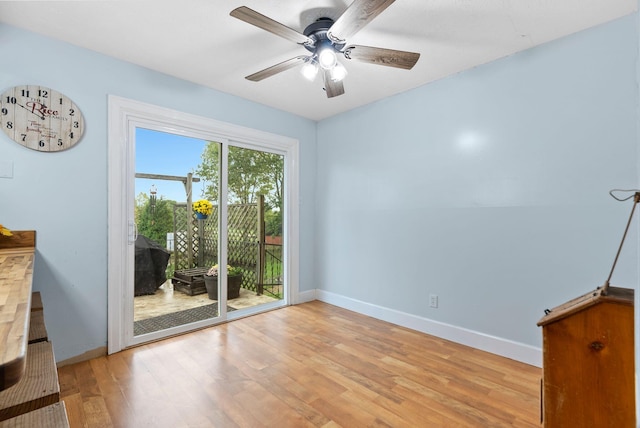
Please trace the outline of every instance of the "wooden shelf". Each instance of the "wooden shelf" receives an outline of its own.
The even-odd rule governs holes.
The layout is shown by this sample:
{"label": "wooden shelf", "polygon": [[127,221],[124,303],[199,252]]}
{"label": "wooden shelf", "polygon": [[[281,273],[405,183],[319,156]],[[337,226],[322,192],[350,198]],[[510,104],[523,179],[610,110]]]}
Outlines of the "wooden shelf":
{"label": "wooden shelf", "polygon": [[48,334],[46,328],[43,311],[31,311],[30,320],[29,332],[29,336],[28,343],[30,344],[49,340],[48,339]]}
{"label": "wooden shelf", "polygon": [[16,231],[12,237],[1,237],[0,242],[0,391],[7,389],[18,382],[24,373],[26,361],[30,308],[32,289],[33,263],[35,252],[35,231]]}
{"label": "wooden shelf", "polygon": [[43,311],[43,306],[41,294],[40,292],[34,292],[32,293],[31,306],[31,312],[42,311]]}
{"label": "wooden shelf", "polygon": [[39,292],[32,292],[33,267],[35,254],[35,231],[17,231],[10,237],[0,237],[0,428],[40,427],[45,428],[69,428],[64,404],[59,402],[60,392],[56,365],[52,345],[48,339],[41,296]]}
{"label": "wooden shelf", "polygon": [[53,349],[50,342],[40,342],[29,345],[26,369],[24,374],[18,383],[12,387],[0,393],[0,420],[4,420],[59,402],[60,391]]}
{"label": "wooden shelf", "polygon": [[0,422],[0,428],[32,428],[36,427],[41,428],[69,428],[69,423],[64,402],[59,402],[10,419]]}

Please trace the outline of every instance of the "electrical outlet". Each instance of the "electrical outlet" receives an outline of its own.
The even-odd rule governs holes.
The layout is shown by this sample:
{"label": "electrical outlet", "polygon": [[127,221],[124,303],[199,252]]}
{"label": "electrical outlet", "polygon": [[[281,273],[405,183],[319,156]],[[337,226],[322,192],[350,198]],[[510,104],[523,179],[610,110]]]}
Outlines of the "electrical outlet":
{"label": "electrical outlet", "polygon": [[431,294],[429,296],[429,306],[433,308],[438,308],[438,296],[439,295]]}

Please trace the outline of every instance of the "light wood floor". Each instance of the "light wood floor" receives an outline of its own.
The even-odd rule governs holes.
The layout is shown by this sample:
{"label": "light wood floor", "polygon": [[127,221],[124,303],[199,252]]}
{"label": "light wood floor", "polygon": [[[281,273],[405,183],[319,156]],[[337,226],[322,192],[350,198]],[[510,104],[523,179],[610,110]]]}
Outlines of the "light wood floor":
{"label": "light wood floor", "polygon": [[61,395],[66,405],[71,427],[355,427],[539,427],[539,394],[541,369],[439,339],[364,316],[321,302],[316,301],[273,311],[128,350],[113,355],[59,368]]}

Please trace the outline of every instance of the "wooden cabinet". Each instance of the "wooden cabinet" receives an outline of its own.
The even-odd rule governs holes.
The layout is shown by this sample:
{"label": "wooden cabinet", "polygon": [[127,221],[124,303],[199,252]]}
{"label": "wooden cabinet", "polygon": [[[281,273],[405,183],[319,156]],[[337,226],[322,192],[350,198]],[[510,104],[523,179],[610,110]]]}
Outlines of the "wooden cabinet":
{"label": "wooden cabinet", "polygon": [[546,428],[565,427],[599,427],[635,428],[634,314],[634,292],[630,289],[609,287],[606,296],[600,288],[550,310],[538,323],[543,333],[543,385],[542,389],[543,423]]}
{"label": "wooden cabinet", "polygon": [[0,428],[36,427],[61,428],[69,428],[64,402],[59,402],[60,390],[52,344],[48,340],[40,292],[32,293],[32,281],[35,250],[35,231],[17,231],[10,237],[0,237],[0,299]]}

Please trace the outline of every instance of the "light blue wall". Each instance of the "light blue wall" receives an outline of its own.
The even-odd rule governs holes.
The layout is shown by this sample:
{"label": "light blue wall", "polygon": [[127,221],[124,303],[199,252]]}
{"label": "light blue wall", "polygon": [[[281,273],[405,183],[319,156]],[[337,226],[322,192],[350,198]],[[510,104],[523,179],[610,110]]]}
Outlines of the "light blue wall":
{"label": "light blue wall", "polygon": [[[638,187],[637,124],[638,97],[636,63],[638,48],[637,16],[633,16],[506,58],[318,123],[214,91],[5,25],[0,25],[0,57],[22,59],[0,69],[0,89],[28,82],[56,88],[74,100],[83,111],[87,125],[82,143],[64,153],[37,153],[0,137],[0,159],[14,162],[14,179],[0,179],[0,221],[13,228],[38,230],[38,250],[34,286],[44,294],[47,322],[59,361],[106,345],[107,251],[107,93],[299,139],[301,143],[301,290],[319,289],[534,346],[540,346],[540,331],[535,325],[543,311],[602,284],[611,265],[631,205],[615,202],[607,195],[608,189]],[[627,244],[613,283],[631,288],[637,285],[637,241]],[[428,294],[439,294],[440,308],[428,309]]]}
{"label": "light blue wall", "polygon": [[[5,59],[0,70],[0,89],[21,84],[38,84],[56,89],[68,96],[79,106],[85,116],[86,128],[82,141],[71,150],[58,153],[39,153],[25,148],[0,134],[0,159],[14,163],[14,179],[0,178],[0,222],[15,230],[34,228],[37,232],[37,255],[34,277],[34,289],[42,291],[49,334],[54,344],[57,360],[63,360],[106,345],[107,315],[107,95],[111,94],[294,138],[300,140],[301,172],[300,192],[303,196],[300,208],[300,234],[302,242],[314,242],[314,225],[316,126],[315,122],[180,80],[28,32],[0,24],[0,57]],[[301,245],[301,291],[315,288],[314,267],[314,246]]]}
{"label": "light blue wall", "polygon": [[[494,62],[320,122],[318,126],[317,193],[317,257],[318,289],[529,345],[541,346],[541,333],[536,323],[548,309],[605,283],[632,204],[615,202],[608,194],[609,189],[638,187],[637,128],[638,93],[636,75],[638,44],[637,16],[633,15]],[[613,278],[613,284],[635,289],[637,282],[637,242],[634,231]],[[428,294],[439,294],[439,309],[428,308]],[[430,61],[428,52],[424,52],[420,61]]]}

